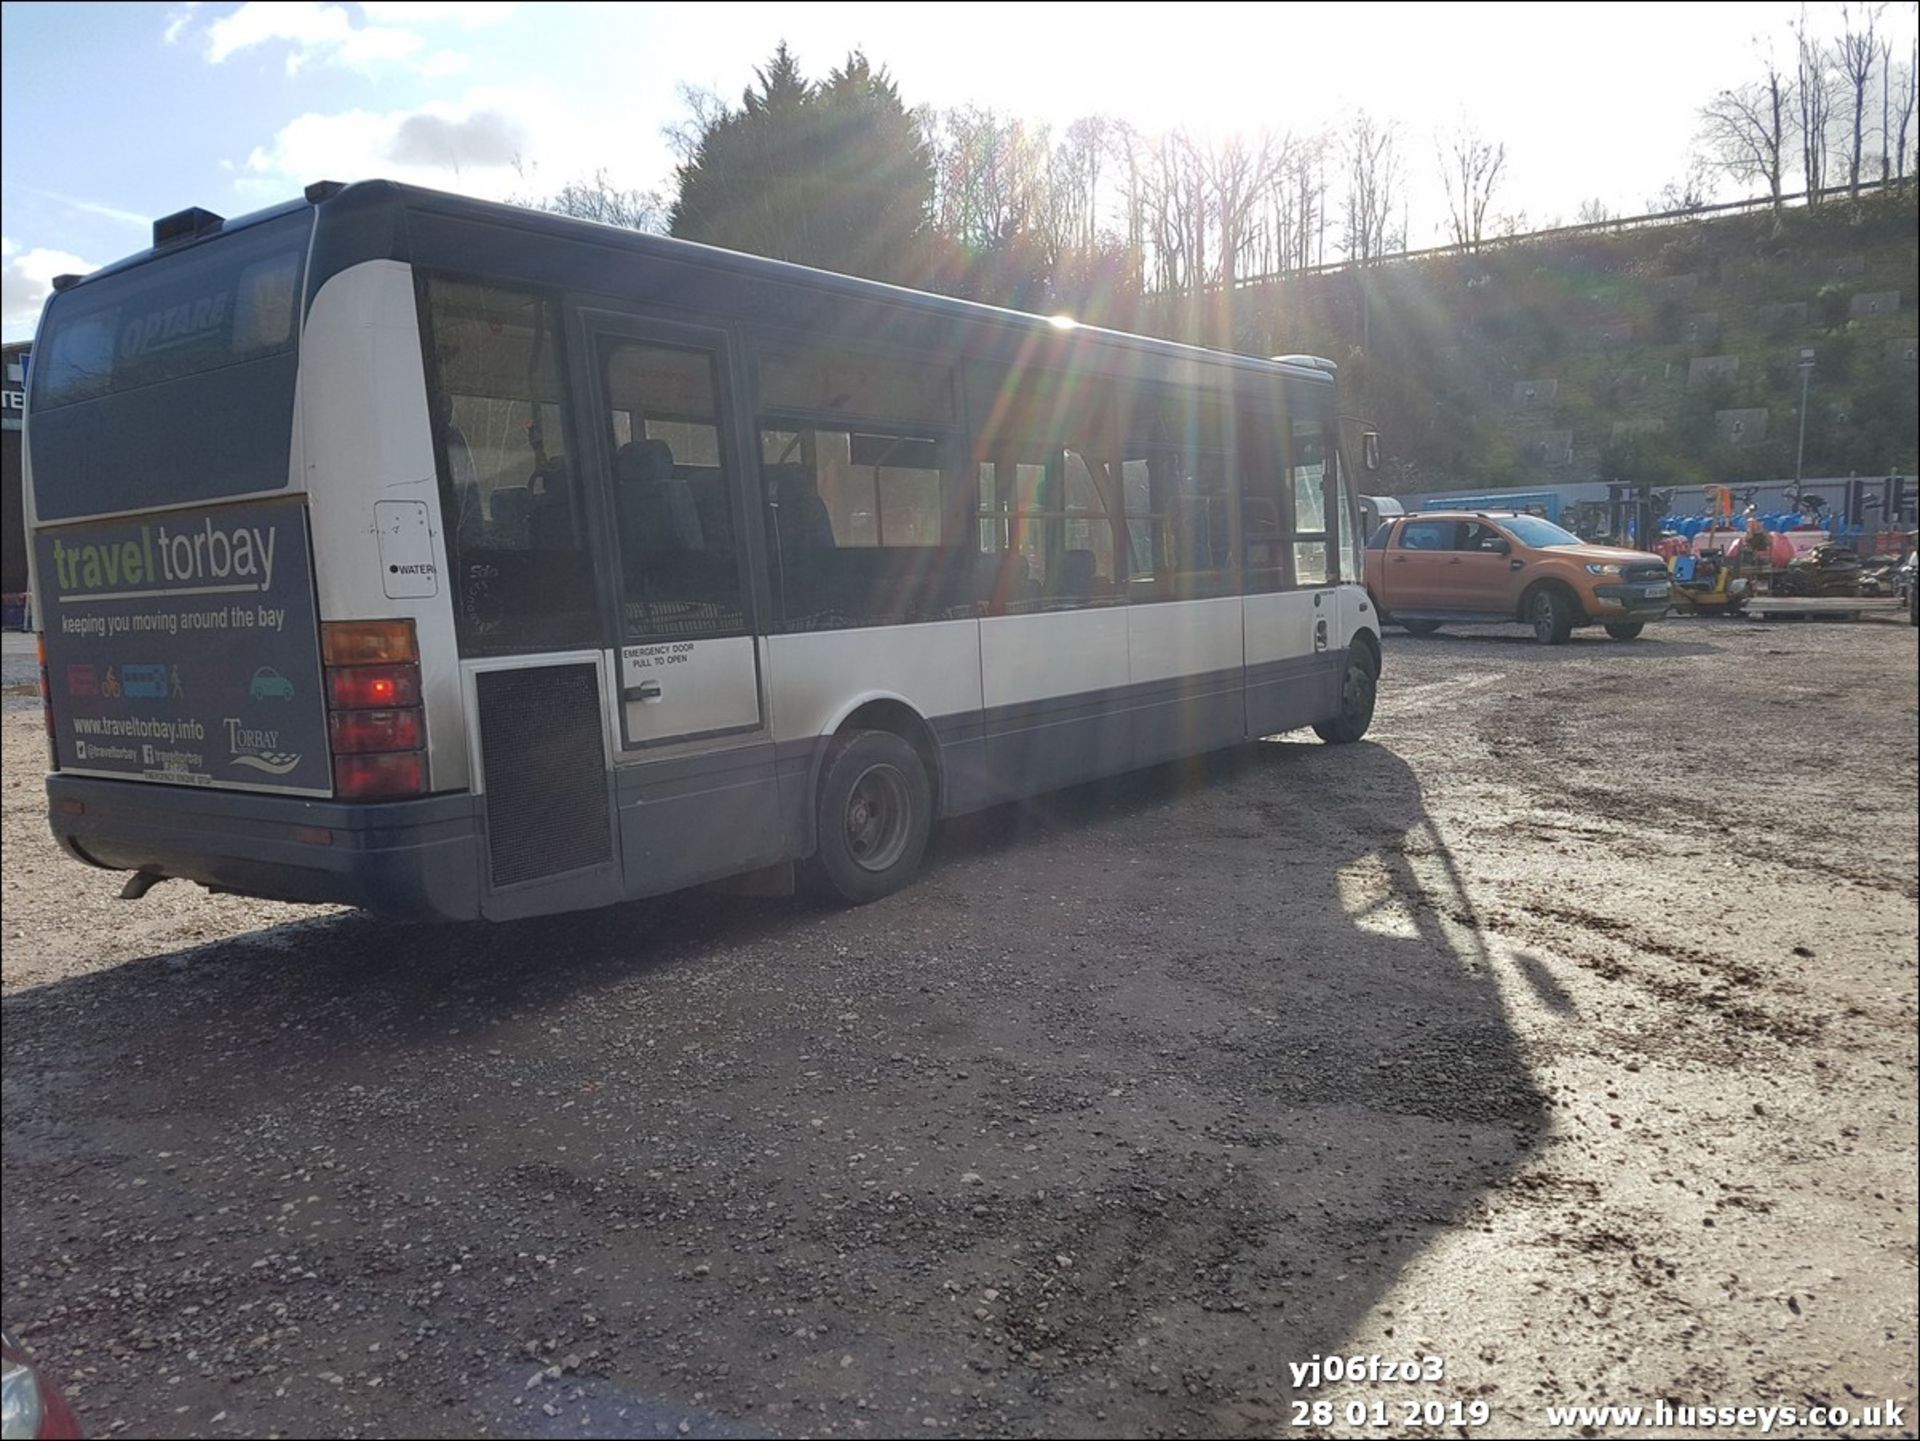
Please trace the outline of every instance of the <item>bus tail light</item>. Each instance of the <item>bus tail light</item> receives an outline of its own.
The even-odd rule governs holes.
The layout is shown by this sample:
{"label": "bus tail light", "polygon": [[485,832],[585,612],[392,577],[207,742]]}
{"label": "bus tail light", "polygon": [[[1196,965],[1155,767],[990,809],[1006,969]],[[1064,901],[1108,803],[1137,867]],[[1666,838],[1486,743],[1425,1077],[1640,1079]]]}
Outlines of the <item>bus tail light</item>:
{"label": "bus tail light", "polygon": [[324,664],[329,667],[398,663],[418,664],[419,658],[414,624],[410,619],[373,621],[323,622],[321,627]]}
{"label": "bus tail light", "polygon": [[366,665],[329,668],[327,675],[330,705],[335,711],[415,706],[420,703],[419,672],[417,665]]}
{"label": "bus tail light", "polygon": [[424,753],[419,751],[335,756],[334,773],[336,794],[345,799],[392,798],[423,793],[426,787],[426,767]]}
{"label": "bus tail light", "polygon": [[419,750],[425,745],[421,710],[415,707],[390,710],[336,710],[329,715],[331,748],[335,755]]}
{"label": "bus tail light", "polygon": [[323,622],[321,629],[329,710],[329,732],[336,794],[343,799],[384,799],[425,793],[428,782],[418,649],[413,621],[403,620]]}

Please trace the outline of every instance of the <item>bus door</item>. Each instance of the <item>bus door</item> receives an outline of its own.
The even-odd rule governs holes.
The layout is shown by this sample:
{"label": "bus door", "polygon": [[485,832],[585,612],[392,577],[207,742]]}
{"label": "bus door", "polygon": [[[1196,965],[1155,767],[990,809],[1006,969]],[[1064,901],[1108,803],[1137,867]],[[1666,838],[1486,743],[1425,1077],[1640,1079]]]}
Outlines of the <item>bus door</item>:
{"label": "bus door", "polygon": [[1342,638],[1335,535],[1329,523],[1328,487],[1330,446],[1321,412],[1325,402],[1310,393],[1288,397],[1295,403],[1243,409],[1242,531],[1247,734],[1253,738],[1279,733],[1326,717],[1336,692],[1330,676]]}
{"label": "bus door", "polygon": [[629,895],[652,894],[766,864],[784,855],[760,652],[754,624],[757,537],[753,533],[733,407],[727,339],[722,331],[590,310],[582,316],[604,504],[614,560],[610,600],[616,611],[611,667],[618,694],[615,748],[620,837]]}

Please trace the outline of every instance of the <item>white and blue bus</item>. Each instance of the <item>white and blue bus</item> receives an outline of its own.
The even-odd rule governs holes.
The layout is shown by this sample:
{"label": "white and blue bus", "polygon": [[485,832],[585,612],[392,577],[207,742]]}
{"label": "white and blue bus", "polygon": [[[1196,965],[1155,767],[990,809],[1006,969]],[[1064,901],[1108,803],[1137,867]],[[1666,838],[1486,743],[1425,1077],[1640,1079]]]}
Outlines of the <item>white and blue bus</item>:
{"label": "white and blue bus", "polygon": [[1360,512],[1337,422],[1333,365],[1305,357],[1261,361],[1048,320],[502,205],[376,182],[310,187],[302,200],[237,221],[192,209],[156,222],[152,249],[81,279],[61,277],[39,327],[26,414],[27,507],[53,769],[47,783],[52,830],[77,860],[129,872],[128,895],[170,876],[232,893],[447,918],[511,918],[601,905],[803,861],[850,901],[885,896],[912,876],[936,818],[1297,728],[1352,742],[1369,726],[1381,659],[1377,618],[1360,583]]}

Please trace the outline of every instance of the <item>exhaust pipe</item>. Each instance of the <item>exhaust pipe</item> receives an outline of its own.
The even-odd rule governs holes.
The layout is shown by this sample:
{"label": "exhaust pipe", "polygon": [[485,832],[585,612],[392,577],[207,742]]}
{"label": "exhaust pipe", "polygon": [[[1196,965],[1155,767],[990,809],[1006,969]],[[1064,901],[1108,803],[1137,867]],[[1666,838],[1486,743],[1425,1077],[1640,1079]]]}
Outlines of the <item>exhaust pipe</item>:
{"label": "exhaust pipe", "polygon": [[130,875],[120,893],[120,900],[136,900],[145,896],[155,885],[169,878],[156,872],[141,870]]}

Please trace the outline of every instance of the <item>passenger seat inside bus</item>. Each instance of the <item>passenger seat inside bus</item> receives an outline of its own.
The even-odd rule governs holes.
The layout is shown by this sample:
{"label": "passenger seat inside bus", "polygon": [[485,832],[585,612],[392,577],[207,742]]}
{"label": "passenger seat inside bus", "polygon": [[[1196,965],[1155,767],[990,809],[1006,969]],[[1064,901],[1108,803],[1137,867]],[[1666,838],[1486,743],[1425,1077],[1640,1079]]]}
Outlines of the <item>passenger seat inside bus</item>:
{"label": "passenger seat inside bus", "polygon": [[519,550],[528,547],[528,523],[534,497],[529,485],[497,487],[492,494],[491,544],[496,548]]}
{"label": "passenger seat inside bus", "polygon": [[672,448],[662,439],[631,441],[621,446],[615,457],[615,493],[622,551],[632,556],[667,551],[697,551],[705,548],[699,512],[684,480],[675,479]]}
{"label": "passenger seat inside bus", "polygon": [[831,549],[837,546],[829,511],[817,492],[811,472],[804,464],[787,463],[767,466],[767,478],[775,495],[779,513],[778,519],[779,545],[782,550],[805,549]]}
{"label": "passenger seat inside bus", "polygon": [[529,544],[534,550],[573,550],[579,548],[575,533],[572,514],[570,475],[565,457],[551,457],[538,475],[541,487],[529,516]]}

